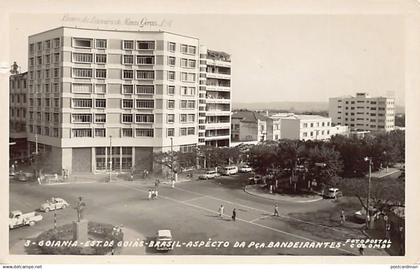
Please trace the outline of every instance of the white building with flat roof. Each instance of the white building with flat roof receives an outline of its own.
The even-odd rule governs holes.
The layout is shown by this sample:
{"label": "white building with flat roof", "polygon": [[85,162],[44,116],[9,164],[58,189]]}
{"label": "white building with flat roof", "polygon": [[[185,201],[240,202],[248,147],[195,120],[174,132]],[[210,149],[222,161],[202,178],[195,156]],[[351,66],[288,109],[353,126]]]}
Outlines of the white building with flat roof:
{"label": "white building with flat roof", "polygon": [[348,126],[351,131],[392,131],[395,127],[395,103],[394,98],[386,97],[371,97],[366,93],[357,93],[356,96],[348,96],[329,98],[329,116],[331,117],[333,125],[339,125]]}
{"label": "white building with flat roof", "polygon": [[[325,140],[330,139],[331,135],[331,118],[324,117],[317,115],[301,115],[287,114],[283,117],[281,117],[281,122],[280,126],[281,132],[281,139],[285,139],[310,140]],[[280,117],[277,115],[272,115],[275,117]]]}

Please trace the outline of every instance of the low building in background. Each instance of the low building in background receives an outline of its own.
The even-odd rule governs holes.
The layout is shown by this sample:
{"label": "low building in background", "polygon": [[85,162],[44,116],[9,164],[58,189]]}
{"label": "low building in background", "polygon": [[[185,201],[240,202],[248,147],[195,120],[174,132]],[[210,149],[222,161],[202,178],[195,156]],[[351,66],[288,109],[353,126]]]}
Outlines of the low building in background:
{"label": "low building in background", "polygon": [[340,135],[348,137],[350,134],[350,130],[348,126],[347,126],[335,125],[337,126],[333,126],[330,128],[330,132],[331,136],[338,135]]}
{"label": "low building in background", "polygon": [[268,140],[267,131],[268,126],[272,126],[271,119],[254,111],[239,111],[234,113],[231,117],[231,123],[232,137],[232,141],[263,141]]}
{"label": "low building in background", "polygon": [[317,115],[292,115],[288,114],[281,118],[281,139],[292,139],[305,140],[326,140],[330,139],[331,135],[331,118],[324,117]]}

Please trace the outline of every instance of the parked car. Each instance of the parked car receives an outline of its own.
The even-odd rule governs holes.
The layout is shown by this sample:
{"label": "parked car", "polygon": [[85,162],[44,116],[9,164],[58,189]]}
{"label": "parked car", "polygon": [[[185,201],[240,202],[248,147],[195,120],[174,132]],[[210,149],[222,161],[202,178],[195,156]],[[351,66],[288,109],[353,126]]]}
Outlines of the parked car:
{"label": "parked car", "polygon": [[344,195],[342,193],[338,188],[329,188],[328,191],[325,192],[324,195],[325,198],[334,199],[338,198]]}
{"label": "parked car", "polygon": [[[360,222],[364,222],[366,219],[366,209],[364,208],[360,209],[362,210],[356,211],[353,215],[353,216],[356,220]],[[375,217],[379,214],[381,214],[381,212],[377,209],[373,207],[370,207],[370,217],[376,218]]]}
{"label": "parked car", "polygon": [[52,200],[47,200],[45,203],[41,204],[40,210],[46,212],[47,212],[58,209],[64,209],[69,206],[69,203],[65,201],[65,200],[61,198],[54,197],[50,199]]}
{"label": "parked car", "polygon": [[261,175],[257,174],[256,173],[253,177],[249,178],[250,182],[248,183],[253,184],[258,184],[263,182],[263,179]]}
{"label": "parked car", "polygon": [[15,210],[10,212],[9,217],[9,229],[12,229],[18,227],[27,225],[32,226],[43,219],[43,217],[37,213],[35,212],[31,212],[23,214],[20,210]]}
{"label": "parked car", "polygon": [[156,250],[161,251],[169,251],[173,249],[173,244],[172,235],[170,230],[159,230],[157,233],[156,240],[157,244],[156,245]]}
{"label": "parked car", "polygon": [[221,174],[224,175],[233,175],[238,173],[238,167],[236,166],[228,166],[221,168]]}
{"label": "parked car", "polygon": [[252,168],[248,165],[243,165],[239,167],[239,172],[244,173],[252,172]]}
{"label": "parked car", "polygon": [[209,170],[204,173],[199,175],[199,179],[203,179],[205,180],[215,178],[220,175],[214,170]]}

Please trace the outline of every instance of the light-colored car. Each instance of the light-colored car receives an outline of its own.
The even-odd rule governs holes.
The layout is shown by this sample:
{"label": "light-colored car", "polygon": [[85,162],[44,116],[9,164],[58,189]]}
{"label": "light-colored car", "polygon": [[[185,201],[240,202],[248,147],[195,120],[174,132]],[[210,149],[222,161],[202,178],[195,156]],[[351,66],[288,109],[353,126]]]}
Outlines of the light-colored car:
{"label": "light-colored car", "polygon": [[239,172],[244,173],[252,172],[252,168],[248,165],[243,165],[239,167]]}
{"label": "light-colored car", "polygon": [[324,197],[326,198],[335,199],[340,197],[343,196],[342,192],[337,188],[330,188],[324,193]]}
{"label": "light-colored car", "polygon": [[199,174],[199,179],[203,179],[205,180],[215,178],[219,176],[219,174],[214,170],[209,170],[204,173],[200,175]]}
{"label": "light-colored car", "polygon": [[156,241],[156,250],[161,251],[168,251],[173,249],[173,242],[172,237],[171,230],[160,230],[157,232]]}
{"label": "light-colored car", "polygon": [[238,167],[236,166],[226,166],[221,169],[221,174],[226,175],[233,175],[238,173]]}
{"label": "light-colored car", "polygon": [[23,214],[20,210],[15,210],[10,212],[9,217],[9,229],[12,229],[18,227],[27,225],[32,226],[43,219],[43,217],[37,213],[35,212],[31,212]]}
{"label": "light-colored car", "polygon": [[46,200],[48,201],[42,204],[41,203],[40,211],[48,212],[53,210],[60,209],[64,209],[69,206],[69,203],[65,201],[65,200],[61,198],[54,197],[50,199],[52,200]]}

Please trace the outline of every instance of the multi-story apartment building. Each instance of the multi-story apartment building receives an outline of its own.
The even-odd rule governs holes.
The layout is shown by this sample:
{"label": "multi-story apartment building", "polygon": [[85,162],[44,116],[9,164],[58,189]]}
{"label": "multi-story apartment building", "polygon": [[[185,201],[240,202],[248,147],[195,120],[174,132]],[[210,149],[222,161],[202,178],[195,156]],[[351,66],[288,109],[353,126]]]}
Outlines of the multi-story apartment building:
{"label": "multi-story apartment building", "polygon": [[204,46],[200,47],[200,60],[199,113],[199,145],[218,146],[230,146],[230,131],[231,97],[231,62],[230,55],[224,52],[209,50]]}
{"label": "multi-story apartment building", "polygon": [[395,109],[394,98],[384,97],[371,97],[366,93],[357,93],[356,96],[347,96],[331,98],[329,100],[329,115],[332,119],[333,125],[340,125],[349,126],[351,131],[389,131],[394,129],[395,115]]}
{"label": "multi-story apartment building", "polygon": [[[213,94],[220,94],[215,97],[230,97],[230,63],[226,62],[226,67],[220,68],[226,61],[206,58],[207,89],[199,88],[199,69],[200,65],[199,42],[197,38],[161,31],[127,31],[88,29],[60,27],[30,36],[28,50],[28,116],[26,123],[28,138],[33,149],[36,139],[41,150],[50,155],[48,159],[56,170],[66,169],[70,172],[95,172],[108,170],[111,163],[114,170],[141,169],[153,169],[152,152],[175,150],[185,151],[203,142],[199,129],[204,115],[205,131],[204,142],[213,145],[229,145],[229,123],[230,107],[230,99],[227,103],[207,102]],[[205,94],[205,116],[199,108],[199,94]],[[219,68],[220,72],[211,65],[212,61]],[[213,130],[213,122],[220,124]]]}
{"label": "multi-story apartment building", "polygon": [[10,104],[9,109],[9,136],[12,143],[10,150],[10,160],[14,161],[27,159],[28,157],[26,126],[27,98],[27,72],[14,74],[9,77],[9,100]]}

